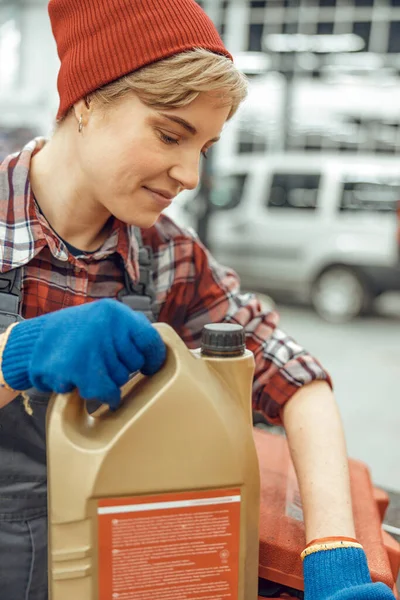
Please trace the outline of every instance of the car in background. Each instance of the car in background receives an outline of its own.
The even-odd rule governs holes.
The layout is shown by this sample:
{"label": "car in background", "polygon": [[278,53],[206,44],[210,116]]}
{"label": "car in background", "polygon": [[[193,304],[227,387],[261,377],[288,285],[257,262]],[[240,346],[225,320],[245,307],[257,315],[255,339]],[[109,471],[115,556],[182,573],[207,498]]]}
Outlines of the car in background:
{"label": "car in background", "polygon": [[[230,158],[216,170],[210,201],[213,213],[209,223],[208,244],[218,261],[235,269],[241,277],[242,287],[272,294],[279,293],[311,303],[322,318],[335,323],[348,321],[371,309],[376,298],[388,291],[400,291],[400,172],[398,159],[394,157],[364,157],[351,155],[287,154],[264,156],[250,155]],[[178,219],[183,224],[193,224],[188,215],[199,200],[193,194],[187,196],[180,208]]]}

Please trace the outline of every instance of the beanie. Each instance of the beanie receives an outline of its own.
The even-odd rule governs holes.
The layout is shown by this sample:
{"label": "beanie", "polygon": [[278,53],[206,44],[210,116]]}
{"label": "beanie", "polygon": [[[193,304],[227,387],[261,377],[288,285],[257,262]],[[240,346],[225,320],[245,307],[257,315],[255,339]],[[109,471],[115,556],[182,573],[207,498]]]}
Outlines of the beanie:
{"label": "beanie", "polygon": [[61,65],[58,78],[58,87],[60,102],[57,118],[62,118],[74,103],[103,86],[116,80],[142,67],[185,51],[201,48],[223,55],[232,60],[211,20],[194,0],[49,0],[49,15]]}

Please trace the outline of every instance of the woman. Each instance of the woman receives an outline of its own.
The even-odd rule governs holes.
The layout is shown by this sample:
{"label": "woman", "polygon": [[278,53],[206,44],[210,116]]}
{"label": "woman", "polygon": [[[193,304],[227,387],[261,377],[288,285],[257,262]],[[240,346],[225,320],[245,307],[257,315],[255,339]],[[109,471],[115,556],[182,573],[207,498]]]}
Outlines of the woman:
{"label": "woman", "polygon": [[[219,138],[226,121],[234,114],[246,93],[246,85],[208,17],[193,0],[50,0],[49,11],[61,62],[58,84],[60,97],[57,127],[51,141],[36,140],[3,163],[0,170],[1,279],[1,318],[6,330],[1,338],[0,443],[0,582],[3,598],[38,600],[47,599],[46,475],[44,421],[49,392],[70,392],[75,386],[86,400],[96,400],[118,408],[121,387],[136,369],[151,375],[162,366],[165,355],[164,345],[147,318],[115,299],[131,298],[144,267],[139,262],[140,235],[154,255],[155,316],[173,326],[189,347],[197,346],[204,323],[231,320],[246,327],[248,347],[255,352],[254,409],[263,411],[272,423],[284,422],[303,497],[308,542],[312,541],[312,550],[304,561],[307,598],[394,598],[383,584],[371,584],[364,552],[354,537],[345,448],[340,421],[327,375],[315,359],[277,328],[277,313],[263,313],[254,297],[241,295],[235,274],[217,264],[193,234],[181,229],[161,213],[179,192],[198,186],[200,159]],[[346,546],[339,549],[329,536],[339,536]]]}

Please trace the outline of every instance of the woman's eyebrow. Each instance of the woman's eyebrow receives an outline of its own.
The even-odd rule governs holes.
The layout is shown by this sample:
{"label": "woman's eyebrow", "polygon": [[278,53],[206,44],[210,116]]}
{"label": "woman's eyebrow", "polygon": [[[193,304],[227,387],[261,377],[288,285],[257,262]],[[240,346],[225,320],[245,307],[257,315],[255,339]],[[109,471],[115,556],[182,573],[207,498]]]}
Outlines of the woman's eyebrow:
{"label": "woman's eyebrow", "polygon": [[[184,127],[187,131],[193,135],[197,135],[198,132],[195,127],[185,120],[177,116],[175,116],[163,113],[160,113],[161,116]],[[212,142],[218,142],[220,139],[220,137],[216,137],[209,141]]]}

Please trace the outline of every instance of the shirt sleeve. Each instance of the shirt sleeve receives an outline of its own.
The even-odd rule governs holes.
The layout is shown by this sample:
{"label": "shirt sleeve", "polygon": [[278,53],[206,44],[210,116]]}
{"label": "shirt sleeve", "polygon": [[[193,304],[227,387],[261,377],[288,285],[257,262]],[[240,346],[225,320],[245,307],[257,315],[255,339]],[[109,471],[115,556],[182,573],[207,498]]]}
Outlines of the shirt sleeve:
{"label": "shirt sleeve", "polygon": [[172,325],[189,348],[199,348],[203,326],[209,323],[225,322],[240,324],[246,329],[246,347],[254,353],[256,366],[253,387],[253,410],[262,412],[270,423],[281,424],[281,410],[285,403],[303,386],[317,380],[325,380],[332,386],[330,377],[318,361],[301,346],[279,328],[279,314],[275,311],[263,311],[259,301],[255,295],[241,292],[239,279],[234,271],[219,264],[199,241],[193,236],[190,251],[186,242],[175,246],[175,276],[159,318]]}

